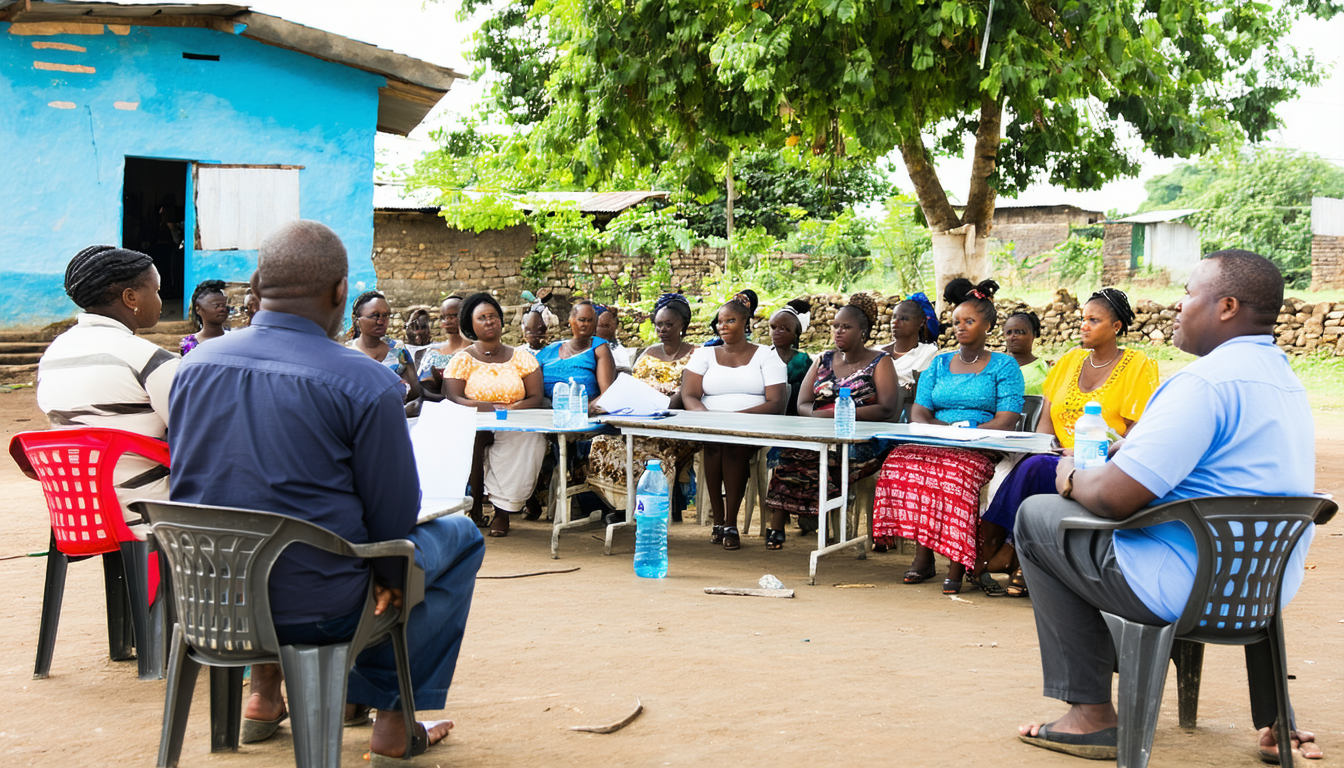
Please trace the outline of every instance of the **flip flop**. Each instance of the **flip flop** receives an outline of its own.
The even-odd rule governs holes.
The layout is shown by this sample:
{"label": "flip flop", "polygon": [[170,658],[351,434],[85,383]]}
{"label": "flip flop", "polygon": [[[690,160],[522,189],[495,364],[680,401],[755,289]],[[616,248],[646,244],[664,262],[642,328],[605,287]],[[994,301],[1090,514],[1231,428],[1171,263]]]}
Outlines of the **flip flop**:
{"label": "flip flop", "polygon": [[257,743],[271,738],[277,731],[280,724],[288,718],[289,714],[286,708],[280,716],[273,720],[259,720],[243,717],[240,741],[245,744]]}
{"label": "flip flop", "polygon": [[1117,757],[1117,728],[1113,727],[1085,734],[1057,733],[1048,730],[1055,723],[1050,723],[1039,727],[1037,736],[1019,735],[1019,740],[1030,745],[1086,759],[1115,761]]}
{"label": "flip flop", "polygon": [[[1281,762],[1278,752],[1277,747],[1259,747],[1258,752],[1259,758],[1263,763],[1273,765],[1279,765]],[[1320,760],[1323,756],[1308,757],[1301,751],[1300,746],[1292,748],[1292,753],[1294,761],[1299,760]],[[1304,743],[1310,743],[1315,744],[1314,740]]]}
{"label": "flip flop", "polygon": [[903,584],[910,585],[920,584],[934,577],[935,571],[925,573],[912,569],[903,574]]}
{"label": "flip flop", "polygon": [[1007,590],[1001,585],[997,581],[992,575],[987,572],[983,572],[975,581],[975,585],[989,597],[1001,597],[1007,595]]}

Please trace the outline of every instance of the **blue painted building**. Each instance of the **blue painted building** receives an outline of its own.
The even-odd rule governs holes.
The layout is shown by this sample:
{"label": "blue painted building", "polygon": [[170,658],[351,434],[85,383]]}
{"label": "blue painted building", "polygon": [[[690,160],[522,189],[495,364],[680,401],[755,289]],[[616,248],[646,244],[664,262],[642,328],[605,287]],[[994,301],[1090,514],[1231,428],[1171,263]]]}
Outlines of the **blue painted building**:
{"label": "blue painted building", "polygon": [[296,218],[320,220],[338,231],[349,252],[351,291],[372,286],[374,139],[377,130],[406,135],[460,76],[451,70],[234,5],[158,5],[0,0],[0,169],[0,195],[6,210],[0,225],[0,280],[6,300],[0,303],[0,327],[43,325],[76,313],[61,289],[65,266],[75,253],[91,243],[117,244],[151,253],[162,276],[166,318],[179,314],[197,281],[214,278],[246,282],[255,267],[256,245],[272,225]]}

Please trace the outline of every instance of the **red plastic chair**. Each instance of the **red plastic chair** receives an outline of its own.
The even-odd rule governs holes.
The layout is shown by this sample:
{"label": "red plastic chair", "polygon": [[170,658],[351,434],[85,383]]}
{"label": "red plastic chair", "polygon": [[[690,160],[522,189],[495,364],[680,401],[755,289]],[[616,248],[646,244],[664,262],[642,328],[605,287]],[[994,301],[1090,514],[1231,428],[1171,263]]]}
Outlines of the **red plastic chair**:
{"label": "red plastic chair", "polygon": [[163,667],[163,602],[156,600],[159,577],[158,556],[150,558],[147,543],[137,539],[128,527],[112,481],[113,471],[122,454],[134,453],[168,467],[170,450],[165,442],[117,429],[87,427],[15,434],[10,443],[10,453],[22,472],[41,483],[50,514],[51,534],[34,679],[48,678],[64,591],[68,562],[101,555],[104,568],[110,655],[113,660],[128,660],[135,646],[140,679],[161,679]]}

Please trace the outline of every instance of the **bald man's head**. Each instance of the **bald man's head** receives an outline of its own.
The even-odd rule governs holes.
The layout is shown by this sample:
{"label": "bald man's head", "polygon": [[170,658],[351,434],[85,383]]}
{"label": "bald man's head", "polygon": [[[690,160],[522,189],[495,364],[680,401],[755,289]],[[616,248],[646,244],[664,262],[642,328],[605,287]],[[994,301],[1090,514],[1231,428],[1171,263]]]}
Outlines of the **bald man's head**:
{"label": "bald man's head", "polygon": [[261,299],[288,299],[314,297],[331,290],[332,286],[346,277],[348,270],[346,250],[335,232],[322,223],[308,220],[298,220],[278,226],[269,233],[259,246],[256,277]]}

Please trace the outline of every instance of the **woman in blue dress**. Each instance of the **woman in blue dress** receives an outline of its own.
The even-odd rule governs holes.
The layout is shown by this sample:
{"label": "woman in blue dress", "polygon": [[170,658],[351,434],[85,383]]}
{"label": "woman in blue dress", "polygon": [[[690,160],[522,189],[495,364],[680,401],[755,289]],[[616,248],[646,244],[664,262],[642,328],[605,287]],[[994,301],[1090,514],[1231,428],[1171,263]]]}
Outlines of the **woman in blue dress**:
{"label": "woman in blue dress", "polygon": [[545,396],[550,398],[555,383],[573,378],[575,383],[584,385],[590,403],[609,387],[615,378],[614,360],[605,340],[595,336],[597,316],[593,303],[588,300],[580,300],[571,311],[569,321],[572,337],[567,340],[553,342],[535,355],[542,366]]}

